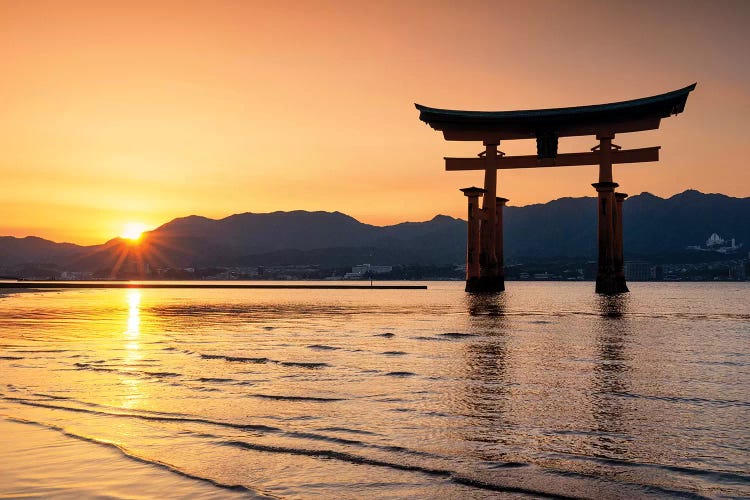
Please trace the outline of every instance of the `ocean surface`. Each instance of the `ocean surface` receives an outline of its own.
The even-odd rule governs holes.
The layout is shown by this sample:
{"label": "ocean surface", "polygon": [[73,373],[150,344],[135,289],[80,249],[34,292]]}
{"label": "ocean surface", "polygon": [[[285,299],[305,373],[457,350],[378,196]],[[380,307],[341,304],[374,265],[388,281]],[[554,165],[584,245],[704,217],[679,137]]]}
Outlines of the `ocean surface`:
{"label": "ocean surface", "polygon": [[[95,450],[102,468],[136,464],[153,477],[179,477],[179,489],[164,491],[163,496],[290,498],[418,497],[423,498],[659,498],[750,497],[750,283],[632,283],[630,294],[610,298],[595,296],[593,283],[508,282],[504,295],[467,296],[460,282],[430,282],[428,290],[81,290],[30,292],[0,296],[0,420],[18,430],[3,435],[5,443],[24,442],[2,451],[13,463],[12,477],[0,478],[0,496],[51,493],[121,495],[106,484],[56,485],[55,471],[87,469]],[[130,497],[149,496],[150,479],[127,484]],[[40,450],[47,445],[66,458],[45,464]],[[38,444],[21,437],[26,428],[40,432]],[[22,477],[33,466],[34,478]]]}

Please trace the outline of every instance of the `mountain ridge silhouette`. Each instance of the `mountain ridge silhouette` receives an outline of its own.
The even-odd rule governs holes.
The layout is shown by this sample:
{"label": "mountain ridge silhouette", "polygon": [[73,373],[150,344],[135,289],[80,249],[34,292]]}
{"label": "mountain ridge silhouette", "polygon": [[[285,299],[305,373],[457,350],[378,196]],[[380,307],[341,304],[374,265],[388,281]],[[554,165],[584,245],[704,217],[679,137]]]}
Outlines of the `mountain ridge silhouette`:
{"label": "mountain ridge silhouette", "polygon": [[[70,243],[57,243],[37,237],[0,237],[0,270],[24,265],[47,263],[66,270],[95,271],[115,267],[118,260],[139,259],[153,267],[290,265],[314,265],[342,267],[365,262],[390,265],[424,264],[431,265],[459,264],[463,262],[466,242],[466,224],[464,220],[439,214],[427,221],[406,222],[385,226],[366,224],[340,212],[294,210],[265,213],[244,212],[217,219],[194,215],[176,218],[146,233],[137,247],[117,237],[99,245],[83,246]],[[630,197],[623,205],[625,259],[683,252],[686,246],[700,244],[713,232],[750,246],[750,199],[688,190],[664,199],[647,192]],[[596,197],[564,197],[546,203],[505,207],[504,224],[506,262],[528,259],[594,259],[596,255]]]}

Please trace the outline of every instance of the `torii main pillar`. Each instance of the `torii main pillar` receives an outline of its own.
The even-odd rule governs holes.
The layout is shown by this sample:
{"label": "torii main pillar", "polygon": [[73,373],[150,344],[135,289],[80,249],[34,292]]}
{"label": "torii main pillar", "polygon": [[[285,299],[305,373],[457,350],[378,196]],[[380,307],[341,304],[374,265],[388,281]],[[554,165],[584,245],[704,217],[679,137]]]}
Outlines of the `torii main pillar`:
{"label": "torii main pillar", "polygon": [[592,184],[598,194],[598,226],[597,230],[598,250],[598,268],[595,289],[597,293],[613,294],[628,292],[624,274],[618,273],[618,260],[621,260],[623,245],[622,219],[618,209],[622,206],[616,200],[615,190],[619,185],[612,180],[612,152],[620,149],[612,144],[613,134],[597,134],[600,143],[597,148],[599,152],[599,182]]}
{"label": "torii main pillar", "polygon": [[482,206],[482,215],[480,229],[480,254],[479,258],[480,268],[479,278],[473,286],[469,287],[467,282],[467,290],[473,292],[497,292],[504,291],[504,281],[497,255],[498,232],[497,195],[498,142],[491,142],[485,141],[484,161],[485,165],[484,186],[484,194]]}

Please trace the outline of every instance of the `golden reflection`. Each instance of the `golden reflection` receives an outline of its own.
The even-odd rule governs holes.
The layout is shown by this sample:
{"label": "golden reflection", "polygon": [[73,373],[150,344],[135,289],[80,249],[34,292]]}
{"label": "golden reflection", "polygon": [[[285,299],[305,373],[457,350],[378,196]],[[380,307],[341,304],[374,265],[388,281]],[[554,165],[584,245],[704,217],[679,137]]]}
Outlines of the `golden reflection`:
{"label": "golden reflection", "polygon": [[617,394],[628,393],[630,386],[629,377],[632,361],[628,352],[629,338],[632,326],[627,314],[629,307],[629,295],[604,296],[596,298],[600,317],[595,324],[597,360],[592,379],[593,385],[591,398],[593,415],[598,433],[592,436],[592,445],[602,454],[618,458],[627,456],[629,441],[623,437],[631,434],[629,408],[628,404]]}
{"label": "golden reflection", "polygon": [[[476,336],[476,340],[469,340],[464,343],[463,372],[461,389],[451,397],[455,412],[470,420],[472,425],[461,426],[454,431],[461,440],[468,442],[487,442],[502,441],[508,426],[513,424],[511,415],[509,411],[512,385],[508,368],[509,359],[508,350],[508,333],[513,330],[506,315],[507,296],[504,292],[500,294],[466,294],[465,304],[468,312],[467,323],[468,333]],[[504,455],[496,449],[479,447],[475,452],[485,460],[496,460]]]}
{"label": "golden reflection", "polygon": [[[123,358],[123,363],[127,371],[131,371],[127,368],[142,364],[143,356],[139,340],[140,334],[140,318],[141,290],[131,289],[127,293],[128,314],[127,319],[127,327],[124,333],[125,342],[123,346],[125,351]],[[139,376],[134,374],[133,376],[128,375],[124,375],[121,380],[121,384],[124,386],[122,406],[126,408],[133,408],[137,403],[143,399],[143,393],[141,389],[141,380]]]}
{"label": "golden reflection", "polygon": [[130,339],[136,339],[140,334],[140,313],[141,291],[133,289],[128,291],[127,296],[127,300],[129,308],[127,323],[127,329],[125,333],[126,337]]}

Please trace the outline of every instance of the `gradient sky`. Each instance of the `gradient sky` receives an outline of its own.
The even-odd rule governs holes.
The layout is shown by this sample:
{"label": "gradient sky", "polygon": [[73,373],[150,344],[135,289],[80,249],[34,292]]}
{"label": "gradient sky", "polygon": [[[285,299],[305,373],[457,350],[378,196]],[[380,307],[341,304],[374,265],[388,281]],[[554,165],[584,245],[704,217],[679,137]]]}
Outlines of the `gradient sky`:
{"label": "gradient sky", "polygon": [[[442,156],[475,155],[482,147],[473,143],[450,143],[419,120],[413,102],[444,108],[497,110],[594,104],[654,95],[698,82],[683,114],[662,121],[661,130],[617,136],[615,142],[624,147],[663,146],[660,163],[615,166],[615,179],[630,195],[648,191],[665,197],[689,188],[738,196],[749,196],[748,145],[750,141],[750,1],[505,2],[366,1],[91,1],[0,0],[0,235],[36,236],[91,245],[118,235],[127,222],[142,222],[151,227],[190,213],[220,218],[233,213],[299,209],[339,211],[376,225],[430,218],[438,213],[464,217],[465,199],[457,188],[482,184],[482,172],[444,172]],[[517,206],[565,196],[593,196],[598,167],[500,171],[499,192]],[[595,144],[593,138],[561,139],[560,152],[586,150]],[[509,154],[534,153],[534,141],[507,141],[499,148]]]}

